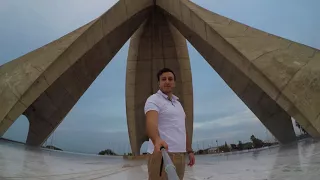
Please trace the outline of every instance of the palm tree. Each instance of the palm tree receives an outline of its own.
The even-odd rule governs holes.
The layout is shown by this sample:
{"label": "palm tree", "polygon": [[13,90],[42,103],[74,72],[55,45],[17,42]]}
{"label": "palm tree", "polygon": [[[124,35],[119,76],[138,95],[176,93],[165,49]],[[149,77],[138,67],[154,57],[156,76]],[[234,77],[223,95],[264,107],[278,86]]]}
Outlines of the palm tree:
{"label": "palm tree", "polygon": [[308,132],[296,121],[295,120],[295,125],[299,128],[300,132],[300,134],[308,134]]}
{"label": "palm tree", "polygon": [[302,128],[298,122],[296,121],[295,120],[295,125],[299,128],[300,132],[301,135],[302,133]]}

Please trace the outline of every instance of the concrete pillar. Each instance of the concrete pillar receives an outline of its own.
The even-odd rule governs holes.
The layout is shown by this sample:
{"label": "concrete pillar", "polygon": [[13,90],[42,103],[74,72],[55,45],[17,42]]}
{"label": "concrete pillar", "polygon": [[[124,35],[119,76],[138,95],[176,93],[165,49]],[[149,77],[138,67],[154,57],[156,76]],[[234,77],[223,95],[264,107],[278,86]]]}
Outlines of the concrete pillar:
{"label": "concrete pillar", "polygon": [[167,21],[163,14],[156,9],[155,10],[150,17],[138,30],[131,39],[127,62],[126,85],[126,98],[127,118],[129,135],[133,153],[136,154],[140,154],[140,148],[143,143],[149,139],[146,134],[144,107],[147,98],[158,90],[158,81],[156,75],[159,70],[165,67],[172,69],[177,76],[176,87],[174,94],[180,98],[187,115],[187,128],[191,138],[192,138],[193,126],[193,94],[190,62],[185,38],[170,24]]}

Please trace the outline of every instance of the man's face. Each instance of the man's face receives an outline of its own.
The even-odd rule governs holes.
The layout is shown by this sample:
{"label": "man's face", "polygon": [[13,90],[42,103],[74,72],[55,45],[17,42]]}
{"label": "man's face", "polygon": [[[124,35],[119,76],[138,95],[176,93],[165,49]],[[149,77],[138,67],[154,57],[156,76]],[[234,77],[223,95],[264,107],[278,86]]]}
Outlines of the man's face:
{"label": "man's face", "polygon": [[175,87],[175,82],[173,73],[169,72],[167,72],[163,73],[160,77],[159,82],[159,87],[162,92],[166,93],[170,93],[172,92],[174,87]]}

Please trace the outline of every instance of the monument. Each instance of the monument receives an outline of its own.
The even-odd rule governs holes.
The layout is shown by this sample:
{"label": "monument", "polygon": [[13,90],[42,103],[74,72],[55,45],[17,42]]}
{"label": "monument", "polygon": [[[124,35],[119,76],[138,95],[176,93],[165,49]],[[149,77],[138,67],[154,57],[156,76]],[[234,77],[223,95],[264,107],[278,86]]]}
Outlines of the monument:
{"label": "monument", "polygon": [[[156,73],[160,68],[169,67],[177,73],[177,94],[181,99],[187,115],[187,129],[191,138],[193,133],[193,96],[191,70],[186,41],[187,39],[206,60],[209,64],[277,139],[282,143],[288,143],[296,140],[291,120],[292,116],[312,137],[320,137],[320,55],[319,50],[266,33],[209,11],[187,0],[119,0],[114,6],[101,16],[76,30],[44,46],[1,66],[0,71],[0,135],[2,135],[22,113],[28,118],[30,125],[26,144],[37,146],[41,145],[57,127],[87,89],[128,39],[130,39],[130,45],[127,62],[126,87],[126,103],[128,130],[130,138],[131,147],[134,154],[139,154],[142,143],[148,139],[145,132],[145,121],[143,111],[144,102],[148,96],[156,91],[157,85]],[[209,76],[206,80],[211,81]]]}

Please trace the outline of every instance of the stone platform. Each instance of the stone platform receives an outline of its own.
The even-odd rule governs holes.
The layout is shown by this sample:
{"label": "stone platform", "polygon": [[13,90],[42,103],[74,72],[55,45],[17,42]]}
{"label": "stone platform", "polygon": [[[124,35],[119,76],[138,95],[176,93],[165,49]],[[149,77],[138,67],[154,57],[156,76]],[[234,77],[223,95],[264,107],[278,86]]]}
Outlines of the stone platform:
{"label": "stone platform", "polygon": [[[88,155],[52,151],[28,147],[23,145],[5,141],[0,141],[0,180],[69,180],[73,179],[86,180],[101,180],[105,179],[112,180],[147,180],[147,169],[145,160],[126,160],[121,157],[117,157]],[[206,155],[196,156],[196,165],[192,168],[186,167],[186,180],[264,180],[302,180],[312,180],[319,179],[320,171],[320,143],[313,140],[308,139],[295,144],[282,147],[278,147],[252,152],[246,152],[229,155]]]}

